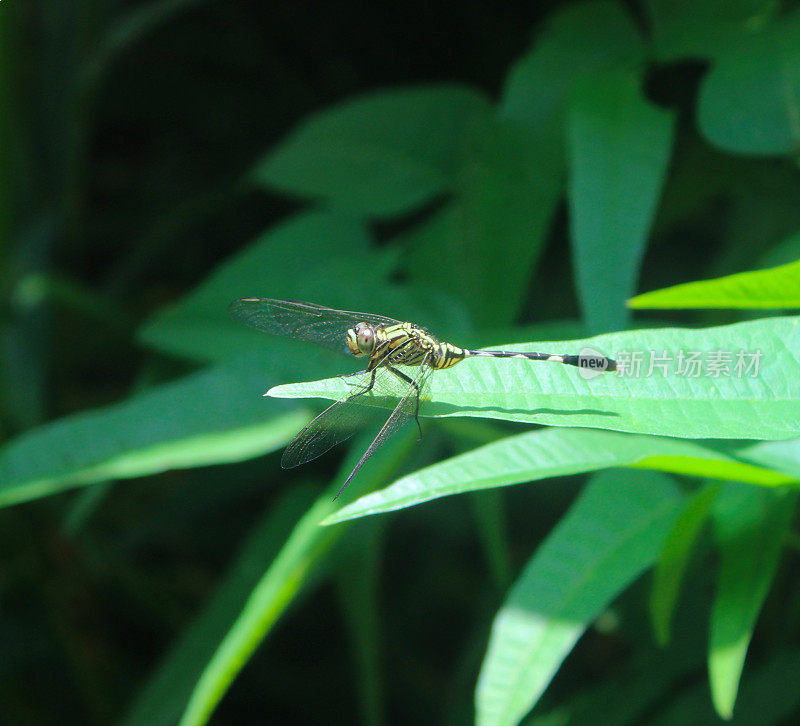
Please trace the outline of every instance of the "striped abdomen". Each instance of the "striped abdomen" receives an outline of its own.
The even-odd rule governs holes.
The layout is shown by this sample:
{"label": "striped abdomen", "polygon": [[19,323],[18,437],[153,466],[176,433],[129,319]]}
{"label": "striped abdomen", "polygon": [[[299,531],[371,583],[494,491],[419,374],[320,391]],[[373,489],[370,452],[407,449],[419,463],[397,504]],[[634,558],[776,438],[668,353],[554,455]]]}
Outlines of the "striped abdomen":
{"label": "striped abdomen", "polygon": [[[583,368],[588,367],[608,371],[616,371],[616,362],[612,359],[597,355],[581,355],[555,354],[530,352],[494,351],[478,350],[465,350],[466,357],[520,358],[531,360],[550,361]],[[595,360],[599,365],[587,365],[590,358]]]}

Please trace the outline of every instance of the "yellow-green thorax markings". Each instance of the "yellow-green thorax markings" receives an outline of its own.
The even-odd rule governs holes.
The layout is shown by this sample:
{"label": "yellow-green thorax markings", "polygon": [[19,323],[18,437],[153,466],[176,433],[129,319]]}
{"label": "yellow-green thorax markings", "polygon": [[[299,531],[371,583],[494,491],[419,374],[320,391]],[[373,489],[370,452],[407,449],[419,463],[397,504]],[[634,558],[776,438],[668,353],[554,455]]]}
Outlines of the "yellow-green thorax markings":
{"label": "yellow-green thorax markings", "polygon": [[347,330],[347,347],[355,357],[370,356],[367,371],[371,371],[380,365],[394,365],[419,366],[424,363],[434,369],[442,369],[450,367],[467,357],[471,352],[448,343],[440,342],[421,327],[409,322],[405,322],[386,326],[374,326],[364,321]]}

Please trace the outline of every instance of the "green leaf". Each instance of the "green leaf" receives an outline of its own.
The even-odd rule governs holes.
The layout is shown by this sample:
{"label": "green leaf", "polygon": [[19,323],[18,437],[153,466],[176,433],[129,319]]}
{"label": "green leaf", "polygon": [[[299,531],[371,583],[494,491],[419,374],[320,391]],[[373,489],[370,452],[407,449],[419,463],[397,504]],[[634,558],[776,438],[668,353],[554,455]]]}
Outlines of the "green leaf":
{"label": "green leaf", "polygon": [[632,298],[628,303],[631,308],[642,309],[725,308],[758,309],[800,308],[800,261],[769,269],[745,272],[710,280],[692,282],[642,294]]}
{"label": "green leaf", "polygon": [[727,53],[720,57],[701,85],[697,111],[700,130],[710,142],[729,152],[762,155],[795,154],[800,146],[800,12],[795,11],[759,33],[739,41]]}
{"label": "green leaf", "polygon": [[580,84],[573,95],[568,121],[569,195],[572,246],[578,293],[584,318],[590,331],[599,332],[627,327],[628,319],[625,301],[635,288],[648,234],[664,182],[672,144],[673,115],[648,103],[640,91],[638,74],[615,71],[591,78]]}
{"label": "green leaf", "polygon": [[366,726],[384,726],[385,694],[382,663],[382,605],[380,597],[380,590],[387,520],[373,519],[368,526],[358,528],[358,538],[350,538],[342,549],[346,550],[337,564],[337,592],[340,612],[347,628],[350,646],[357,675],[354,686],[362,718],[361,722]]}
{"label": "green leaf", "polygon": [[[336,506],[333,497],[345,475],[355,465],[368,441],[362,436],[361,447],[355,447],[345,461],[339,476],[297,523],[278,554],[252,591],[241,611],[208,661],[196,684],[179,726],[201,726],[207,722],[215,708],[241,669],[284,612],[308,577],[312,567],[320,562],[344,532],[333,528],[323,528],[318,525]],[[413,441],[413,436],[396,436],[377,452],[359,478],[351,483],[348,495],[354,495],[390,477],[400,462],[404,460]]]}
{"label": "green leaf", "polygon": [[307,414],[284,406],[276,408],[265,401],[261,394],[271,381],[256,358],[248,358],[164,385],[119,404],[70,416],[27,432],[0,449],[0,507],[49,495],[65,489],[105,480],[137,477],[172,469],[241,461],[273,451],[287,443],[308,419]]}
{"label": "green leaf", "polygon": [[530,51],[514,64],[507,78],[500,106],[500,113],[504,118],[518,122],[533,137],[554,140],[561,145],[560,130],[568,98],[576,83],[582,78],[594,75],[608,68],[635,67],[644,59],[644,46],[635,25],[620,3],[607,0],[592,0],[588,2],[570,4],[551,16],[537,35],[537,39]]}
{"label": "green leaf", "polygon": [[[463,247],[452,256],[466,261],[467,284],[460,278],[464,266],[440,265],[437,260],[427,263],[427,269],[439,270],[453,277],[462,289],[485,291],[485,295],[470,295],[476,320],[485,324],[508,323],[517,313],[526,296],[523,288],[549,227],[563,188],[565,169],[563,129],[567,98],[580,78],[593,75],[608,67],[633,67],[643,59],[643,45],[634,23],[618,3],[601,0],[571,5],[548,19],[530,50],[512,68],[507,77],[499,109],[500,118],[519,128],[530,140],[527,148],[521,145],[517,153],[527,166],[527,175],[516,180],[505,171],[506,185],[499,185],[500,178],[482,180],[479,172],[470,174],[474,189],[462,204],[472,203],[492,216],[475,224],[468,210],[456,205],[442,222],[444,228],[431,231],[434,242],[437,234],[451,240],[450,247],[455,248],[461,236],[468,241],[483,233],[480,258]],[[497,271],[490,275],[470,261],[478,259]],[[506,283],[506,291],[496,287]]]}
{"label": "green leaf", "polygon": [[[690,438],[790,438],[800,429],[800,346],[789,344],[800,339],[800,318],[777,317],[725,326],[694,330],[673,328],[626,331],[578,341],[507,346],[509,350],[538,350],[554,353],[577,353],[586,347],[616,357],[620,370],[615,373],[582,372],[570,366],[513,359],[473,358],[447,370],[435,371],[419,412],[427,416],[475,416],[560,426],[605,428],[613,430]],[[269,391],[275,397],[316,397],[337,399],[347,393],[348,385],[339,378],[280,386]],[[369,395],[363,397],[365,404],[394,406],[396,399]],[[692,378],[685,362],[695,352],[702,364]],[[719,370],[713,361],[722,355]],[[637,378],[637,359],[642,361]],[[664,356],[664,369],[657,360]]]}
{"label": "green leaf", "polygon": [[680,588],[695,543],[709,514],[717,494],[721,485],[716,483],[703,488],[692,496],[675,522],[666,541],[654,573],[650,601],[650,609],[656,641],[662,646],[666,646],[670,639],[671,622]]}
{"label": "green leaf", "polygon": [[[463,299],[477,324],[485,327],[513,322],[523,306],[531,274],[544,242],[561,190],[560,166],[554,166],[551,149],[531,141],[527,135],[498,118],[488,120],[471,152],[469,162],[459,174],[449,202],[422,224],[403,236],[400,243],[408,249],[408,269],[413,280],[440,289],[455,298]],[[442,260],[458,260],[458,264],[442,264]]]}
{"label": "green leaf", "polygon": [[157,27],[202,1],[203,0],[150,0],[149,2],[138,5],[110,24],[94,51],[93,56],[86,62],[82,71],[83,80],[89,90],[98,83],[116,58]]}
{"label": "green leaf", "polygon": [[367,273],[370,263],[376,264],[376,258],[370,253],[368,233],[362,224],[330,213],[312,212],[299,215],[271,229],[219,267],[199,286],[177,304],[157,313],[140,330],[139,337],[145,344],[168,353],[206,362],[219,362],[237,353],[263,351],[265,337],[230,319],[226,308],[233,299],[246,296],[260,296],[295,299],[315,298],[315,291],[324,295],[326,277],[336,279],[336,262],[355,265],[354,272],[359,276]]}
{"label": "green leaf", "polygon": [[173,726],[183,711],[207,661],[211,658],[219,643],[230,629],[256,586],[281,549],[281,545],[291,533],[292,524],[301,518],[313,501],[311,490],[307,486],[289,490],[250,532],[236,560],[210,600],[182,633],[149,678],[131,705],[122,721],[123,726]]}
{"label": "green leaf", "polygon": [[424,290],[399,285],[389,280],[397,265],[396,254],[371,248],[369,236],[364,224],[327,212],[310,212],[301,214],[273,228],[228,260],[178,303],[154,315],[139,331],[139,337],[145,344],[169,354],[206,362],[219,362],[241,353],[259,353],[269,365],[294,376],[328,374],[334,356],[325,351],[255,331],[231,319],[227,311],[230,302],[238,297],[253,296],[306,300],[344,309],[360,310],[413,319],[424,319],[462,331],[468,327],[465,314],[459,306],[436,290]]}
{"label": "green leaf", "polygon": [[268,187],[303,197],[316,199],[351,214],[365,216],[385,216],[408,212],[448,190],[462,158],[463,150],[471,141],[475,126],[480,127],[484,117],[492,113],[488,99],[476,90],[454,86],[433,86],[370,94],[318,113],[301,124],[280,146],[261,161],[254,173],[256,180]]}
{"label": "green leaf", "polygon": [[[669,649],[655,649],[636,629],[631,632],[630,621],[637,617],[626,617],[623,611],[619,631],[610,633],[613,640],[616,634],[624,638],[632,653],[619,663],[617,658],[611,663],[604,648],[601,658],[602,676],[585,679],[586,686],[577,691],[573,688],[563,693],[555,707],[548,703],[549,710],[535,708],[532,715],[523,722],[524,726],[628,726],[641,723],[651,724],[653,713],[658,713],[677,691],[703,667],[705,652],[700,645],[706,633],[699,618],[686,618],[681,623],[680,636]],[[610,613],[617,613],[617,607],[611,606]]]}
{"label": "green leaf", "polygon": [[682,501],[679,491],[670,479],[660,474],[618,471],[601,473],[596,476],[526,566],[494,621],[489,645],[477,686],[476,705],[478,726],[513,726],[528,712],[542,694],[563,660],[586,628],[610,602],[654,561]]}
{"label": "green leaf", "polygon": [[615,467],[629,466],[711,478],[728,478],[769,486],[784,484],[794,480],[780,474],[739,462],[710,448],[691,442],[658,437],[636,436],[593,430],[553,428],[535,431],[501,440],[449,459],[404,477],[384,489],[372,493],[343,508],[327,519],[323,524],[330,524],[358,517],[400,509],[444,496]]}
{"label": "green leaf", "polygon": [[709,677],[714,705],[721,718],[731,718],[746,654],[757,617],[773,579],[797,499],[796,492],[769,490],[741,485],[730,485],[721,492],[715,516],[722,559],[711,617],[709,652]]}
{"label": "green leaf", "polygon": [[740,451],[739,456],[743,459],[759,466],[764,466],[791,477],[800,480],[800,437],[783,441],[765,441],[754,444]]}
{"label": "green leaf", "polygon": [[[736,712],[729,722],[735,726],[762,726],[766,724],[776,724],[791,723],[800,702],[800,691],[796,687],[800,674],[800,652],[779,650],[762,665],[744,674]],[[678,694],[646,722],[651,726],[683,726],[687,724],[712,726],[720,723],[719,715],[712,711],[708,695],[708,685],[703,683]]]}
{"label": "green leaf", "polygon": [[652,42],[655,55],[658,60],[667,62],[688,59],[711,59],[716,58],[747,37],[760,29],[779,12],[779,4],[771,0],[648,0],[645,4],[652,30]]}

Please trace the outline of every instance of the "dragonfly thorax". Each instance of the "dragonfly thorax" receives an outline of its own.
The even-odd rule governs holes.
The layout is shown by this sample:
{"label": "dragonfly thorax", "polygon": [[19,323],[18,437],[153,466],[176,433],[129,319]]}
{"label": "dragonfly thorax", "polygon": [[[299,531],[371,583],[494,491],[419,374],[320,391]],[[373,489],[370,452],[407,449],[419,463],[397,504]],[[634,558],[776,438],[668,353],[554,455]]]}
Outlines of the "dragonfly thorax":
{"label": "dragonfly thorax", "polygon": [[375,327],[366,322],[362,322],[347,330],[347,345],[350,352],[354,357],[371,356],[375,350],[377,342],[377,336]]}

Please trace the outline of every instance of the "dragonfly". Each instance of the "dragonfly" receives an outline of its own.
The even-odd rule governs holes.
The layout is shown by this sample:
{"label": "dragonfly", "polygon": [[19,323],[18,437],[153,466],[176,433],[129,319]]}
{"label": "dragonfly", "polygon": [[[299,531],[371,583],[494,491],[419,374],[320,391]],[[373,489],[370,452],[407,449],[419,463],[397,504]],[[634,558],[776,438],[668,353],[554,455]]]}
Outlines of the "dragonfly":
{"label": "dragonfly", "polygon": [[366,394],[372,392],[398,399],[391,414],[336,494],[336,500],[365,463],[394,432],[413,417],[419,427],[419,405],[433,371],[449,368],[471,357],[512,358],[553,362],[602,371],[616,370],[616,362],[592,351],[590,355],[467,349],[439,340],[419,325],[374,314],[333,309],[314,303],[255,297],[243,297],[232,302],[228,309],[233,318],[251,327],[270,334],[285,336],[316,343],[330,349],[367,360],[366,370],[345,377],[351,388],[350,392],[329,406],[300,431],[284,451],[281,461],[282,468],[292,468],[315,459],[352,436],[369,415]]}

